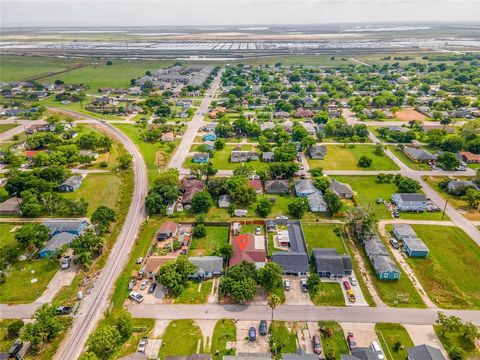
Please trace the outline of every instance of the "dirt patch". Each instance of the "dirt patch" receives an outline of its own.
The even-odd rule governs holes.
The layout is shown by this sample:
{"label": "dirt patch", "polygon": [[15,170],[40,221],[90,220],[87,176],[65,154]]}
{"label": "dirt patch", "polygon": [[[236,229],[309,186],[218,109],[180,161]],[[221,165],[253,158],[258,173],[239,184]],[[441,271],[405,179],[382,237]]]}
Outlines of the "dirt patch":
{"label": "dirt patch", "polygon": [[395,118],[401,121],[403,121],[407,122],[412,120],[423,121],[427,119],[427,117],[421,113],[413,109],[403,109],[395,113]]}
{"label": "dirt patch", "polygon": [[157,338],[162,336],[165,331],[167,327],[170,322],[170,320],[157,320],[156,319],[155,324],[153,331],[153,337]]}
{"label": "dirt patch", "polygon": [[201,330],[203,337],[204,342],[204,346],[209,350],[211,347],[212,338],[214,329],[217,322],[217,320],[197,320],[194,322],[198,325]]}
{"label": "dirt patch", "polygon": [[[259,321],[238,321],[236,325],[237,327],[237,353],[268,353],[269,351],[268,336],[261,336],[258,331],[259,325]],[[248,341],[248,331],[251,327],[255,327],[257,330],[257,341]],[[268,326],[271,324],[268,322]]]}
{"label": "dirt patch", "polygon": [[158,152],[155,152],[155,161],[158,167],[164,166],[165,164],[164,158],[164,154],[160,151],[156,151]]}

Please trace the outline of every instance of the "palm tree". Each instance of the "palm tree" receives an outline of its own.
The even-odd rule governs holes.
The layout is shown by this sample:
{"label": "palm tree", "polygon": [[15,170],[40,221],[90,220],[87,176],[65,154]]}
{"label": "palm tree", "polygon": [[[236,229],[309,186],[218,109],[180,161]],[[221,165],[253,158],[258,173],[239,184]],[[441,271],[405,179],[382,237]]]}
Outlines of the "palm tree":
{"label": "palm tree", "polygon": [[[271,308],[271,326],[273,326],[273,316],[274,310],[280,303],[280,299],[278,295],[274,294],[270,294],[267,299],[268,306]],[[275,359],[276,357],[276,346],[275,339],[272,334],[273,342],[272,346],[274,353]]]}

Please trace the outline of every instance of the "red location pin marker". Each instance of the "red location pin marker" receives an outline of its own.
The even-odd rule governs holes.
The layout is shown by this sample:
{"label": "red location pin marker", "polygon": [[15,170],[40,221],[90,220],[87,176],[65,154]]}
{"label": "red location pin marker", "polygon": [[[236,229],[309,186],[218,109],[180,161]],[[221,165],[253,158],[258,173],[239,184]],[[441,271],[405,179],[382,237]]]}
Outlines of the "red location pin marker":
{"label": "red location pin marker", "polygon": [[246,247],[248,246],[249,240],[249,236],[245,234],[243,235],[241,235],[236,238],[237,244],[238,246],[242,252],[245,251]]}

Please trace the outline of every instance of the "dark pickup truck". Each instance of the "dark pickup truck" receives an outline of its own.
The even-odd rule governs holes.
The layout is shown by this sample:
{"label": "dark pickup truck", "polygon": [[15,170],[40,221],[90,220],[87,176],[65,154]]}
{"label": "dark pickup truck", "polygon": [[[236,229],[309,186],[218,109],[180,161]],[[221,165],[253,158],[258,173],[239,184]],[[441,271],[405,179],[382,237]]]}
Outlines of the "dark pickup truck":
{"label": "dark pickup truck", "polygon": [[62,306],[58,306],[56,309],[56,314],[59,315],[67,315],[71,313],[72,311],[72,307]]}

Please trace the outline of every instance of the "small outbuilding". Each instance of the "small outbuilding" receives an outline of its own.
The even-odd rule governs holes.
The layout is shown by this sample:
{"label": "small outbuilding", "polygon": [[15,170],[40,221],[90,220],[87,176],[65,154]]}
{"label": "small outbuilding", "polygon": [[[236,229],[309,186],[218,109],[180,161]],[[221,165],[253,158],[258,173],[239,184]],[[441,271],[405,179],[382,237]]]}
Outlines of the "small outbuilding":
{"label": "small outbuilding", "polygon": [[428,248],[421,239],[414,237],[410,238],[407,238],[403,239],[403,248],[406,254],[410,257],[423,258],[427,257],[429,253],[429,249]]}

